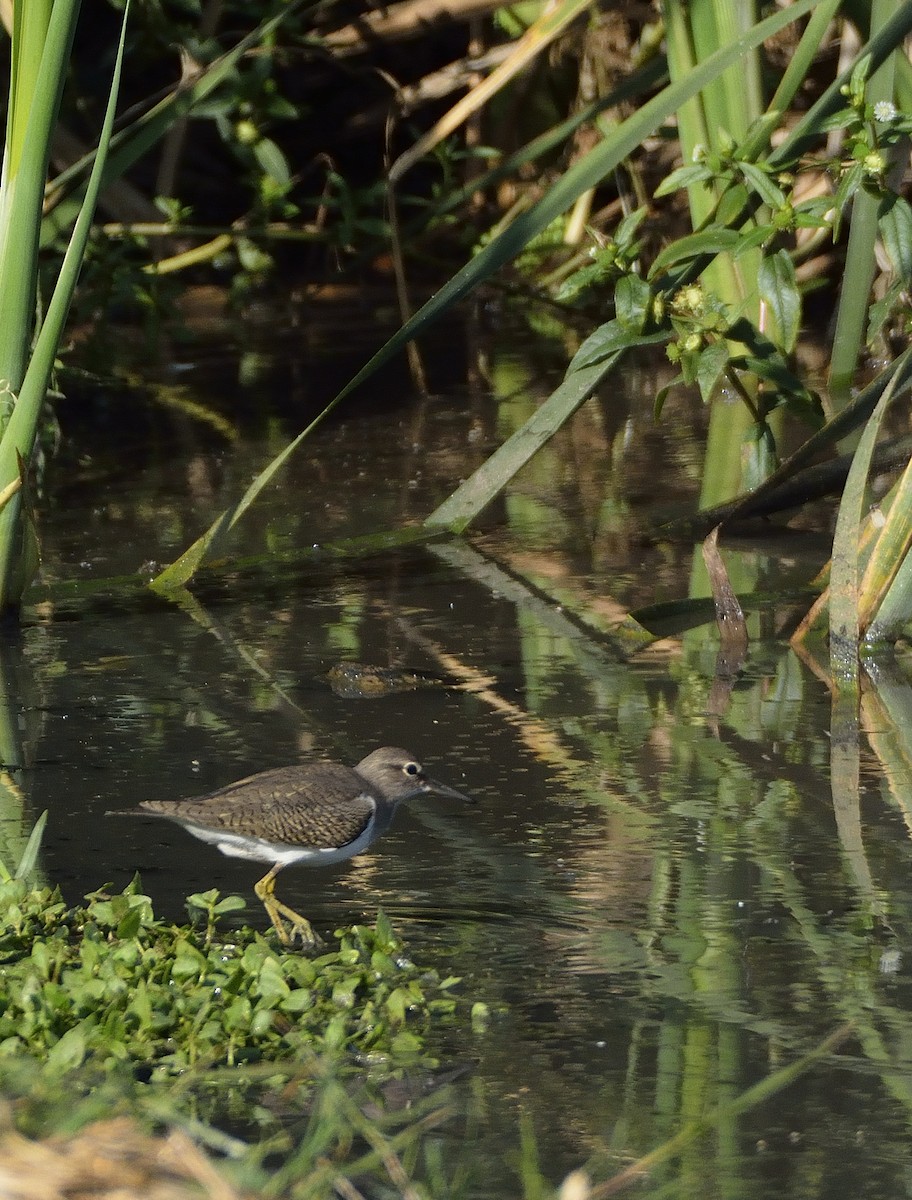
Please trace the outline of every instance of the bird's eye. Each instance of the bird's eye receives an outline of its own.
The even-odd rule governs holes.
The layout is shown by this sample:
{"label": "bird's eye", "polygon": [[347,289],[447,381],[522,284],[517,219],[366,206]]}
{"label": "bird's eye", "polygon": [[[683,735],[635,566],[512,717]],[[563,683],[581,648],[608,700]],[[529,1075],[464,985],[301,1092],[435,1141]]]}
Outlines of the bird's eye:
{"label": "bird's eye", "polygon": [[408,762],[403,767],[403,772],[410,776],[415,776],[421,774],[421,768],[417,762]]}

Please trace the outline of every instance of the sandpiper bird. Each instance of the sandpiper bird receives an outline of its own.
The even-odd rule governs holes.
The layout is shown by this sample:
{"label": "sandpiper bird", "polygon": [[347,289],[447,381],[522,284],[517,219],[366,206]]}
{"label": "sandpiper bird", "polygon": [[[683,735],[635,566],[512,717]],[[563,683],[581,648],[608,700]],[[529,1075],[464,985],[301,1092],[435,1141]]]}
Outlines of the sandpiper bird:
{"label": "sandpiper bird", "polygon": [[422,793],[434,793],[468,802],[469,797],[428,777],[413,756],[401,748],[385,747],[373,751],[353,768],[329,761],[283,767],[252,775],[202,797],[173,801],[147,800],[136,807],[112,815],[150,815],[176,821],[197,838],[213,844],[225,855],[271,863],[270,871],[255,884],[255,894],[261,900],[283,945],[291,945],[297,935],[305,947],[321,944],[309,921],[274,897],[276,873],[290,864],[327,865],[343,861],[365,850],[389,828],[399,802]]}

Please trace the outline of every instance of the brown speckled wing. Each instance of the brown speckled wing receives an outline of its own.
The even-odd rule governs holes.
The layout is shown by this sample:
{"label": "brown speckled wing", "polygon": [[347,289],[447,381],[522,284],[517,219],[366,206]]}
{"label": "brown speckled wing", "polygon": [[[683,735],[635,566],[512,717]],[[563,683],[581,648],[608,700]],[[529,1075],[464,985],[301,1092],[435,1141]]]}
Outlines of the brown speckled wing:
{"label": "brown speckled wing", "polygon": [[144,801],[138,811],[187,824],[254,837],[274,843],[306,847],[341,847],[356,839],[369,823],[375,808],[374,800],[365,793],[366,782],[352,769],[336,764],[327,763],[314,766],[286,767],[264,772],[236,782],[207,796],[179,801]]}

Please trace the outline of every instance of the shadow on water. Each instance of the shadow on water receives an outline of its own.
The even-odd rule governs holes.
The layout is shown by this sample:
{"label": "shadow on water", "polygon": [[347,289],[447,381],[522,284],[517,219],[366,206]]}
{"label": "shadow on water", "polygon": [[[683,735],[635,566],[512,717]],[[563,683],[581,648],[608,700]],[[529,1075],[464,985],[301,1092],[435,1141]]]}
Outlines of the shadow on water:
{"label": "shadow on water", "polygon": [[[475,1063],[456,1089],[462,1118],[434,1137],[447,1168],[472,1196],[518,1194],[520,1130],[535,1138],[540,1173],[551,1186],[581,1163],[601,1180],[853,1020],[854,1039],[765,1104],[726,1118],[655,1172],[659,1195],[905,1196],[910,1120],[910,978],[905,956],[912,902],[908,766],[895,730],[906,686],[895,682],[867,706],[859,788],[832,789],[828,692],[777,636],[792,611],[788,595],[817,569],[820,539],[794,531],[730,555],[736,587],[777,597],[751,617],[751,653],[721,712],[712,694],[716,636],[707,626],[621,662],[603,633],[632,606],[686,595],[692,548],[647,540],[641,531],[662,516],[653,477],[662,462],[662,495],[695,495],[701,411],[671,397],[661,427],[651,423],[655,378],[630,372],[627,393],[595,400],[523,471],[473,538],[347,562],[281,560],[292,549],[420,519],[537,403],[542,366],[512,353],[493,354],[487,387],[414,401],[407,394],[323,427],[240,531],[237,549],[260,562],[210,575],[184,609],[129,588],[60,600],[55,581],[111,577],[174,557],[242,487],[296,425],[294,388],[253,407],[242,379],[234,381],[246,420],[220,428],[232,355],[224,352],[165,401],[152,397],[135,457],[100,441],[65,451],[48,469],[43,578],[20,635],[6,633],[0,660],[7,704],[3,833],[8,848],[48,808],[42,870],[73,901],[106,882],[122,888],[137,871],[162,916],[183,920],[185,895],[212,887],[251,897],[244,921],[266,925],[250,889],[261,868],[226,858],[165,823],[104,821],[105,810],[207,792],[254,771],[325,755],[353,763],[378,744],[404,744],[437,776],[480,801],[470,810],[434,797],[403,805],[392,829],[369,854],[326,870],[287,869],[281,895],[325,933],[385,910],[416,956],[464,978],[464,995],[488,1006],[474,1030],[442,1034],[441,1058]],[[440,674],[446,685],[355,698],[332,691],[326,672],[348,660]]]}

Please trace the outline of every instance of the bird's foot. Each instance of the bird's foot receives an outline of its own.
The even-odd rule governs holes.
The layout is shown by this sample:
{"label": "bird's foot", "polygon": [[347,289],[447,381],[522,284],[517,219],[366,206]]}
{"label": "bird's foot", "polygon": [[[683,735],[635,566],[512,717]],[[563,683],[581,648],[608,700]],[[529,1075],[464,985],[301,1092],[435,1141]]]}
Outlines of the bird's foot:
{"label": "bird's foot", "polygon": [[277,899],[274,894],[274,873],[271,872],[255,885],[255,893],[264,905],[279,939],[284,947],[292,947],[296,939],[300,939],[301,949],[316,949],[325,944],[308,920]]}
{"label": "bird's foot", "polygon": [[285,947],[292,948],[297,940],[303,950],[311,950],[319,948],[325,944],[307,919],[273,898],[270,904],[263,901],[279,939]]}

